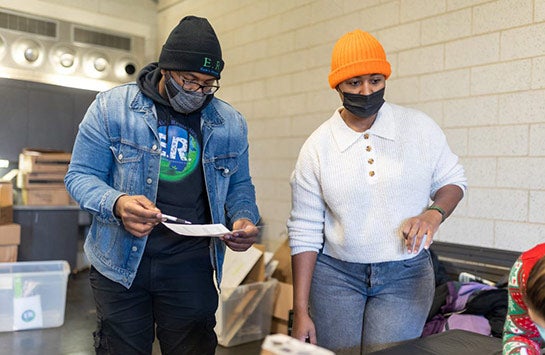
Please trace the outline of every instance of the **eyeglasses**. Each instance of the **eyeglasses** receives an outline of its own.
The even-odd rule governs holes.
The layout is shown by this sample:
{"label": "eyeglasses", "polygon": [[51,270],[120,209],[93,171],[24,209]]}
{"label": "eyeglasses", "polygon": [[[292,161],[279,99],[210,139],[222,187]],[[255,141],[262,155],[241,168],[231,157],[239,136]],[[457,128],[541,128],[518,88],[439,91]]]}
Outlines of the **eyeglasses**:
{"label": "eyeglasses", "polygon": [[203,85],[195,81],[186,79],[182,77],[179,73],[176,73],[177,78],[182,82],[182,87],[185,91],[196,92],[200,90],[203,94],[208,95],[214,94],[220,87],[218,81],[214,80],[214,85],[207,84],[209,85]]}

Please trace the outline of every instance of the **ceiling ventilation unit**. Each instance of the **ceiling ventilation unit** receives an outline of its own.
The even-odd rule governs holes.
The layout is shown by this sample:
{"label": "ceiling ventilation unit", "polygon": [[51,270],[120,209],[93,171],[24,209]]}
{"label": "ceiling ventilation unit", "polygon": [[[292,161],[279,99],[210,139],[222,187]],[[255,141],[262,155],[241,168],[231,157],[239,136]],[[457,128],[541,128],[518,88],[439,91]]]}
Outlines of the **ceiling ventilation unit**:
{"label": "ceiling ventilation unit", "polygon": [[0,9],[0,77],[10,78],[99,91],[125,82],[134,81],[141,66],[140,60],[144,58],[144,38],[135,36],[121,34],[63,21],[48,19],[7,11]]}

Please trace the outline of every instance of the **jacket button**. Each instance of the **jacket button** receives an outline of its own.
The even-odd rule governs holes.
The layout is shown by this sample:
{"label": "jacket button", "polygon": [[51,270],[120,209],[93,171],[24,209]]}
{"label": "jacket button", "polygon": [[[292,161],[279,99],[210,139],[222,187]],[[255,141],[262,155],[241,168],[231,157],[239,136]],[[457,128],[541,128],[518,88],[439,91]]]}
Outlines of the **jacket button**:
{"label": "jacket button", "polygon": [[123,154],[119,154],[118,156],[118,160],[122,160],[123,158]]}
{"label": "jacket button", "polygon": [[155,144],[152,145],[152,150],[155,151],[157,150],[157,145]]}
{"label": "jacket button", "polygon": [[226,173],[227,175],[230,171],[230,169],[226,168],[224,170],[225,175]]}
{"label": "jacket button", "polygon": [[146,184],[151,184],[153,180],[151,178],[147,178],[146,182],[148,183]]}
{"label": "jacket button", "polygon": [[132,249],[133,252],[135,252],[139,249],[135,246],[133,246]]}

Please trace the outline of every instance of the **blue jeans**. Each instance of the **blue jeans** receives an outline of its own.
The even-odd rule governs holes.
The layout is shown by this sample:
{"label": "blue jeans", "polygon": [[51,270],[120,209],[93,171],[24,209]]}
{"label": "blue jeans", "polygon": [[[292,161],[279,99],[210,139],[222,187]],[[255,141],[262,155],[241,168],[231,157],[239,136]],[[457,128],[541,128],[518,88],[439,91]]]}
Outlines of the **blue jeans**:
{"label": "blue jeans", "polygon": [[217,344],[217,339],[214,329],[216,323],[215,314],[218,303],[218,296],[213,280],[213,272],[207,248],[197,256],[184,254],[162,255],[156,258],[144,255],[133,283],[129,289],[101,275],[95,268],[91,268],[90,279],[97,309],[97,328],[94,334],[96,354],[151,354],[156,329],[162,354],[199,355],[205,354],[214,355]]}
{"label": "blue jeans", "polygon": [[332,350],[338,353],[357,353],[377,350],[400,341],[416,338],[420,336],[433,300],[435,287],[433,266],[429,252],[425,249],[416,256],[407,260],[367,264],[345,262],[322,254],[318,255],[312,282],[310,296],[310,313],[316,328],[318,345]]}

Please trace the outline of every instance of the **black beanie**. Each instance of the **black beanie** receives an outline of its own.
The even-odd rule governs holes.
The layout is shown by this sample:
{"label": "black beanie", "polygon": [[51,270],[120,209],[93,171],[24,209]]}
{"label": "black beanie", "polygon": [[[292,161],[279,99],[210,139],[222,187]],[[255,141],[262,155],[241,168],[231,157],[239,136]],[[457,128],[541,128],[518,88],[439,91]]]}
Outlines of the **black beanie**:
{"label": "black beanie", "polygon": [[163,46],[159,59],[159,66],[161,69],[181,71],[192,71],[210,75],[220,79],[220,73],[224,66],[220,44],[214,30],[206,18],[202,18],[194,16],[185,16],[172,31]]}

